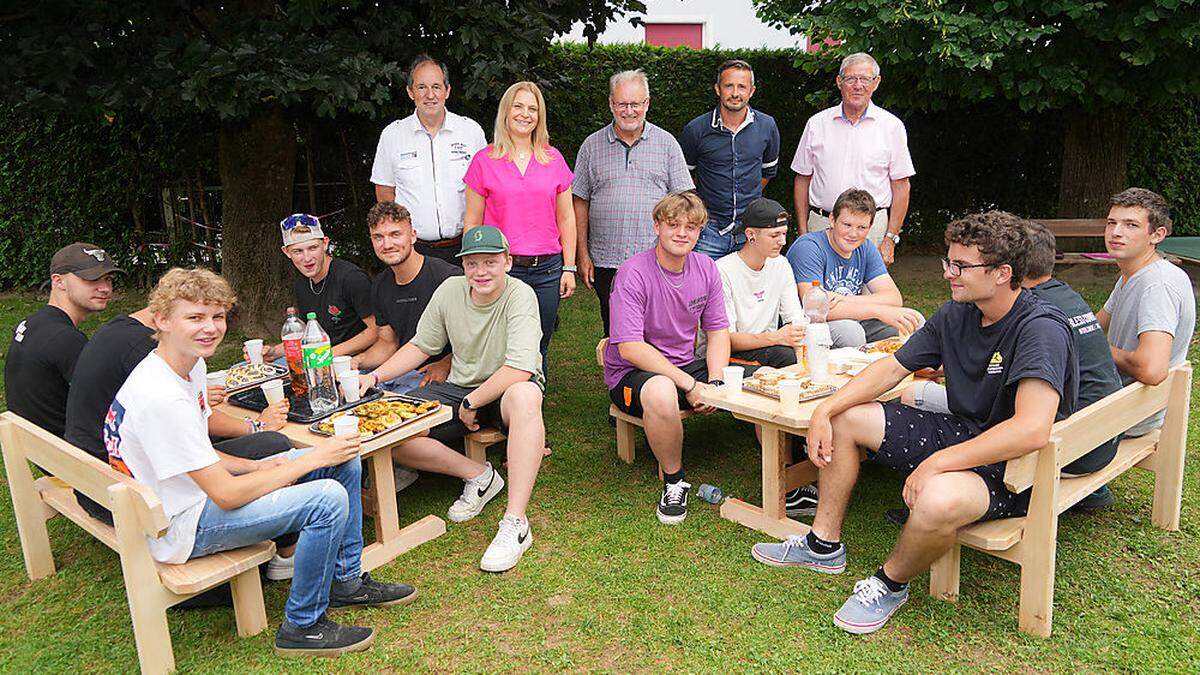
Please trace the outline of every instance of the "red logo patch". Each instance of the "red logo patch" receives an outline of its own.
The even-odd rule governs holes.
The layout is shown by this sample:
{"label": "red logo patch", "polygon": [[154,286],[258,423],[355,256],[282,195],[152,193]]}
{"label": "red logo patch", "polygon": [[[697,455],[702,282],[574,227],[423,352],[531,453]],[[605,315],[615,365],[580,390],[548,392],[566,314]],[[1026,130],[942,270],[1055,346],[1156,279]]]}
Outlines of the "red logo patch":
{"label": "red logo patch", "polygon": [[327,313],[332,317],[337,317],[341,315],[341,310],[337,307],[333,305],[329,305],[327,308]]}

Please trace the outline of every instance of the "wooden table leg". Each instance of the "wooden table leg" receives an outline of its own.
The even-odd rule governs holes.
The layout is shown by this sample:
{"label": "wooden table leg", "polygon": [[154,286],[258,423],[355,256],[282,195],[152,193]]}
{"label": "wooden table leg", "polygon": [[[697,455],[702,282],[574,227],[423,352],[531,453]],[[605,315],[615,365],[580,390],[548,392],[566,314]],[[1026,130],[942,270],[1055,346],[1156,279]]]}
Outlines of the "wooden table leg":
{"label": "wooden table leg", "polygon": [[737,499],[728,499],[723,503],[720,513],[725,518],[782,539],[790,535],[804,535],[810,530],[809,526],[787,518],[785,504],[787,485],[787,474],[786,470],[788,445],[784,438],[784,432],[780,427],[764,424],[762,428],[762,479],[763,507],[758,507]]}
{"label": "wooden table leg", "polygon": [[433,515],[429,515],[406,527],[400,528],[391,453],[389,448],[383,448],[370,454],[368,458],[371,482],[374,487],[376,516],[375,521],[376,541],[364,547],[362,558],[362,569],[369,571],[388,563],[403,553],[440,536],[446,532],[445,520]]}

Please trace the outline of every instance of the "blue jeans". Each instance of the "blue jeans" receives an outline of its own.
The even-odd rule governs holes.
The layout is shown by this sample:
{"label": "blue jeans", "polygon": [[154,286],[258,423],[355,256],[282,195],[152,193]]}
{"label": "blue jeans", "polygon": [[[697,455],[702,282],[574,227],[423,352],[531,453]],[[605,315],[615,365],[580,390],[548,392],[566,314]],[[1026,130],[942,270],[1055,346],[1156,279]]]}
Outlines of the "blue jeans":
{"label": "blue jeans", "polygon": [[552,335],[557,324],[558,309],[560,301],[559,291],[562,274],[563,259],[561,255],[550,256],[546,261],[531,267],[519,267],[514,265],[509,274],[531,286],[537,296],[542,333],[540,349],[544,361]]}
{"label": "blue jeans", "polygon": [[[283,487],[234,510],[224,511],[211,500],[206,502],[199,520],[191,558],[250,545],[290,532],[299,532],[293,580],[285,609],[285,618],[296,627],[309,627],[327,610],[332,582],[354,580],[361,576],[362,532],[361,486],[361,461],[355,458],[340,465],[316,470],[305,475],[294,485]],[[310,452],[312,447],[289,450],[284,456],[294,459]]]}
{"label": "blue jeans", "polygon": [[[389,380],[378,382],[376,387],[384,391],[399,394],[406,394],[412,390],[420,386],[421,382],[424,378],[424,373],[414,369]],[[368,373],[374,371],[365,371]]]}
{"label": "blue jeans", "polygon": [[720,234],[719,230],[729,224],[723,225],[710,221],[702,230],[694,250],[716,260],[729,254],[740,250],[746,242],[746,236],[736,228],[728,234]]}

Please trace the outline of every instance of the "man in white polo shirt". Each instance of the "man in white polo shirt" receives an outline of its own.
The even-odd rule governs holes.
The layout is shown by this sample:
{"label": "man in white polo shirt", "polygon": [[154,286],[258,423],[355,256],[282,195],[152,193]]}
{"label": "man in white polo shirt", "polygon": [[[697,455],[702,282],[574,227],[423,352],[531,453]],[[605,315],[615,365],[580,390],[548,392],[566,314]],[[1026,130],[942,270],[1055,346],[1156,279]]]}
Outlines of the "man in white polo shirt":
{"label": "man in white polo shirt", "polygon": [[834,200],[847,189],[858,188],[869,192],[878,206],[868,238],[879,250],[885,264],[891,265],[908,208],[911,176],[915,174],[903,121],[870,101],[880,82],[879,64],[867,53],[857,53],[844,58],[836,81],[843,98],[838,105],[816,113],[807,122],[791,166],[795,174],[794,199],[800,234],[827,229]]}
{"label": "man in white polo shirt", "polygon": [[381,133],[373,165],[371,178],[379,202],[392,201],[404,206],[410,211],[417,236],[416,250],[423,255],[436,257],[458,265],[457,253],[460,247],[465,199],[463,176],[474,154],[487,144],[479,123],[448,111],[445,106],[450,93],[448,73],[444,64],[423,53],[415,59],[407,74],[407,93],[416,106],[414,114],[390,124]]}

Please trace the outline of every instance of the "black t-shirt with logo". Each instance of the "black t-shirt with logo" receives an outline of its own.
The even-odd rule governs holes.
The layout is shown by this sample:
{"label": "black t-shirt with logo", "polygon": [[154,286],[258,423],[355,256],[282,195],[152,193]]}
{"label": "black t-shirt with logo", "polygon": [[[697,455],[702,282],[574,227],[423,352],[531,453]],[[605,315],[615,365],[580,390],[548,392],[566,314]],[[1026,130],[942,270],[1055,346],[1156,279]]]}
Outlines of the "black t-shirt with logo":
{"label": "black t-shirt with logo", "polygon": [[948,407],[953,414],[981,432],[1014,416],[1017,385],[1022,379],[1035,378],[1048,382],[1061,395],[1055,420],[1066,418],[1075,410],[1078,393],[1079,368],[1069,325],[1065,316],[1058,308],[1041,302],[1031,291],[1022,290],[1009,312],[997,322],[985,327],[981,325],[982,313],[973,303],[946,302],[894,355],[901,365],[910,371],[941,366],[945,370]]}
{"label": "black t-shirt with logo", "polygon": [[366,329],[363,319],[375,315],[370,301],[371,281],[366,273],[353,263],[334,257],[331,262],[327,275],[321,282],[313,282],[301,275],[294,283],[296,304],[301,320],[306,321],[307,313],[314,312],[318,322],[329,336],[333,347],[348,340]]}
{"label": "black t-shirt with logo", "polygon": [[157,345],[152,329],[128,315],[119,315],[100,327],[80,353],[72,378],[70,392],[67,398],[65,440],[107,463],[108,455],[103,442],[102,432],[105,418],[115,396],[132,371]]}
{"label": "black t-shirt with logo", "polygon": [[88,339],[74,324],[64,310],[47,305],[17,324],[6,357],[4,373],[7,408],[59,437],[63,437],[65,412],[70,382],[79,355]]}
{"label": "black t-shirt with logo", "polygon": [[[375,310],[375,318],[378,326],[390,326],[401,346],[410,341],[415,334],[418,322],[435,290],[448,278],[463,274],[461,269],[443,260],[425,255],[421,270],[409,283],[402,285],[396,283],[393,271],[389,268],[378,273],[373,280],[371,292],[371,303]],[[434,361],[445,355],[441,354],[428,359]]]}

